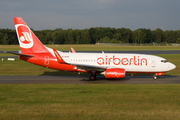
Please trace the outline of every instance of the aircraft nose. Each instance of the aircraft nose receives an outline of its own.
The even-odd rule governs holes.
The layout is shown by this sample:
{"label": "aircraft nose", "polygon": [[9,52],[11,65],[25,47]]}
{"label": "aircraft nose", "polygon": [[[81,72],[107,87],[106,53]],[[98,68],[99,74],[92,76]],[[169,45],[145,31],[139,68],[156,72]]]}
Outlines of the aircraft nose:
{"label": "aircraft nose", "polygon": [[169,64],[169,69],[172,70],[176,68],[176,66],[172,63]]}

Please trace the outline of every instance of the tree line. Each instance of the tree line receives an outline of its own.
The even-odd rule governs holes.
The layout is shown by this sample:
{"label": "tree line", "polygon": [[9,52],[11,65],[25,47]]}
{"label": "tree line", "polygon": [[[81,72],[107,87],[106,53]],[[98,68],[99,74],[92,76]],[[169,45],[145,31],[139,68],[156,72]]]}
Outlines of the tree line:
{"label": "tree line", "polygon": [[[132,31],[131,29],[125,28],[96,27],[91,27],[93,28],[80,30],[78,29],[70,29],[64,30],[60,28],[61,29],[49,30],[35,30],[31,29],[35,34],[41,41],[44,44],[94,44],[99,42],[100,43],[135,43],[139,44],[150,43],[156,42],[154,43],[180,43],[180,30],[172,31],[174,30],[168,30],[164,31],[159,28],[155,30],[145,29],[143,28]],[[16,36],[16,31],[11,29],[0,29],[0,44],[3,45],[11,45],[18,44],[17,35]]]}

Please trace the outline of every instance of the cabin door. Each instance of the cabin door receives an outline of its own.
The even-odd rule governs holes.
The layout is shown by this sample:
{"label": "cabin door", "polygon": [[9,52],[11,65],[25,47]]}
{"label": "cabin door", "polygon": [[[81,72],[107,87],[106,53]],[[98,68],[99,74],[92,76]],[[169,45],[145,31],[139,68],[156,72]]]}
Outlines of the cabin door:
{"label": "cabin door", "polygon": [[156,60],[153,58],[151,62],[151,66],[154,67],[156,66]]}

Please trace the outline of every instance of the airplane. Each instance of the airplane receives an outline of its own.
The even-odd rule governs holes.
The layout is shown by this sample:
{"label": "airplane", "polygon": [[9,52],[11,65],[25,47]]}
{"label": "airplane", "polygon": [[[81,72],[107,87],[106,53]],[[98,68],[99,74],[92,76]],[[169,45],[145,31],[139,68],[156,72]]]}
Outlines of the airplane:
{"label": "airplane", "polygon": [[14,22],[17,35],[21,51],[22,52],[16,53],[12,53],[18,55],[20,59],[37,65],[45,67],[62,71],[66,71],[82,73],[81,72],[92,74],[90,76],[90,80],[95,80],[96,78],[96,74],[100,74],[104,75],[106,79],[124,78],[127,72],[128,73],[149,73],[154,74],[153,77],[156,81],[158,75],[164,75],[164,73],[174,69],[177,67],[174,64],[169,62],[165,59],[164,58],[152,55],[140,54],[133,54],[119,53],[121,54],[115,53],[77,53],[72,47],[71,50],[73,52],[64,52],[44,46],[41,42],[26,24],[22,19],[21,17],[14,17]]}

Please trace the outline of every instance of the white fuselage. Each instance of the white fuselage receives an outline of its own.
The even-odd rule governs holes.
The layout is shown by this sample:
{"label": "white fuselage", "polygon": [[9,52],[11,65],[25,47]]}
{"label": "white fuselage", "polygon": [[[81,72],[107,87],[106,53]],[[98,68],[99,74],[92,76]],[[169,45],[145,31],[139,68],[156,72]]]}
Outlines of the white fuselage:
{"label": "white fuselage", "polygon": [[152,55],[136,54],[119,54],[101,53],[61,53],[61,55],[65,62],[66,62],[73,65],[73,64],[92,67],[100,67],[105,69],[112,68],[122,68],[126,70],[126,72],[145,72],[149,73],[154,72],[166,72],[171,70],[175,68],[175,65],[171,63],[166,61],[164,58]]}

